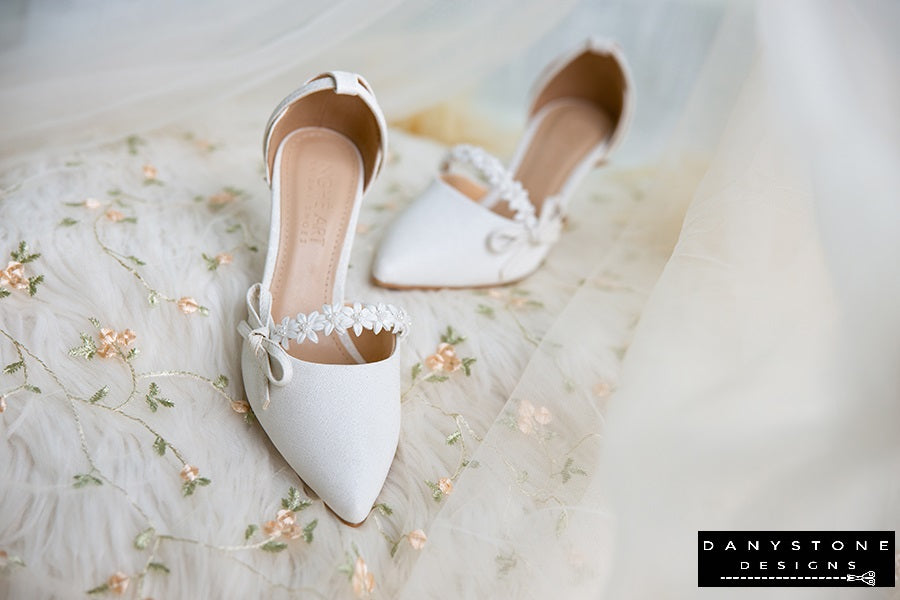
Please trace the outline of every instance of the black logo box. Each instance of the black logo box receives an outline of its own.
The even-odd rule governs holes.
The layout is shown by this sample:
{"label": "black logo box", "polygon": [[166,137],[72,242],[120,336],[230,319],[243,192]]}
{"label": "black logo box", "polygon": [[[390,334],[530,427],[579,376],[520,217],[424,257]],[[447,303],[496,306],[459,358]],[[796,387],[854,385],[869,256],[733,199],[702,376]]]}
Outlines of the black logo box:
{"label": "black logo box", "polygon": [[698,587],[860,587],[876,586],[895,587],[895,531],[698,531]]}

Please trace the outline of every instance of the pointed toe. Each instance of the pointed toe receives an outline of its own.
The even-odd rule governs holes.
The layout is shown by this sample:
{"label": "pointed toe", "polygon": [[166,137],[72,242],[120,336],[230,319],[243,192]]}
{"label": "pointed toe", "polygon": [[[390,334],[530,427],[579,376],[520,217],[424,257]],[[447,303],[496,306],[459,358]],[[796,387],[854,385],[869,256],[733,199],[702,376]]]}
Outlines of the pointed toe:
{"label": "pointed toe", "polygon": [[[513,221],[494,212],[467,196],[439,176],[389,227],[381,242],[372,265],[372,275],[375,282],[387,287],[404,288],[451,288],[474,287],[502,284],[521,278],[536,266],[534,258],[529,256],[529,261],[522,262],[522,253],[496,252],[488,241],[500,232],[505,232],[516,225]],[[534,250],[528,249],[529,254],[534,255]]]}
{"label": "pointed toe", "polygon": [[[292,379],[284,386],[266,385],[265,376],[260,376],[249,345],[245,343],[244,377],[250,403],[258,420],[276,447],[291,467],[337,516],[349,524],[359,524],[368,515],[387,477],[398,443],[401,417],[399,404],[400,382],[396,353],[381,361],[351,365],[336,365],[311,363],[291,358]],[[265,407],[266,388],[271,400]]]}

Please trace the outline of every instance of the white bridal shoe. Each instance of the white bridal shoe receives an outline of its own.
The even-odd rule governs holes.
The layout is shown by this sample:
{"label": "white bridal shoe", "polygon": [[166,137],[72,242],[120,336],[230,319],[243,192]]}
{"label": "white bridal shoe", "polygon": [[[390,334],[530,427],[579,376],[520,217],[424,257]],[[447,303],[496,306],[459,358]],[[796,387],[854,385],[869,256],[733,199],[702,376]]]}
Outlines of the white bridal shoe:
{"label": "white bridal shoe", "polygon": [[508,168],[481,148],[465,145],[456,146],[449,152],[432,184],[395,221],[385,235],[373,263],[372,276],[377,284],[392,288],[431,288],[488,286],[519,281],[538,268],[559,236],[569,197],[590,169],[605,159],[622,138],[630,119],[633,103],[632,81],[621,51],[616,44],[593,39],[551,64],[539,78],[526,132]]}
{"label": "white bridal shoe", "polygon": [[237,327],[243,337],[242,370],[246,394],[256,416],[278,450],[301,478],[343,520],[354,525],[366,519],[382,487],[396,451],[400,425],[400,383],[396,354],[397,338],[405,336],[410,324],[405,311],[387,304],[348,303],[344,297],[346,275],[361,199],[380,169],[388,141],[384,119],[369,85],[360,75],[336,71],[320,75],[282,101],[268,121],[263,149],[272,196],[269,242],[262,282],[252,285],[247,294],[248,318]]}

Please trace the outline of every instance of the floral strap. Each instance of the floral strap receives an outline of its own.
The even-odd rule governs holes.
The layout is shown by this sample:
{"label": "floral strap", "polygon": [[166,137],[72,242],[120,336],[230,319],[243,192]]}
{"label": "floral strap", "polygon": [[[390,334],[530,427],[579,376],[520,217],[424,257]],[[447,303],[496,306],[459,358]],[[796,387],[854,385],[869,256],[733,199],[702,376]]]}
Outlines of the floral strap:
{"label": "floral strap", "polygon": [[[272,296],[259,282],[248,290],[247,297],[248,319],[239,323],[238,332],[248,341],[261,371],[272,385],[286,386],[292,378],[292,366],[287,350],[291,341],[302,343],[307,340],[317,344],[319,331],[326,336],[336,333],[340,335],[348,335],[351,330],[358,336],[365,330],[370,330],[377,334],[384,330],[401,337],[407,336],[411,323],[406,310],[389,304],[367,304],[355,303],[351,305],[332,304],[323,306],[322,312],[317,311],[307,314],[299,314],[295,317],[286,317],[276,325],[271,316]],[[263,409],[268,407],[270,399],[267,385]],[[272,361],[278,364],[279,370],[272,369]]]}
{"label": "floral strap", "polygon": [[323,305],[321,312],[316,311],[306,314],[300,313],[293,317],[286,317],[279,323],[270,323],[270,339],[287,350],[291,341],[302,343],[308,340],[318,344],[320,333],[326,337],[334,333],[347,336],[351,330],[357,337],[365,330],[370,330],[377,334],[383,331],[390,332],[402,338],[407,335],[411,324],[406,311],[394,305],[381,303],[375,304],[364,304],[356,302],[351,305],[337,303]]}
{"label": "floral strap", "polygon": [[465,165],[473,169],[479,177],[485,181],[495,193],[497,198],[506,202],[515,213],[514,220],[531,229],[536,223],[535,210],[527,192],[508,169],[495,157],[482,148],[467,144],[460,144],[452,148],[445,157],[440,169],[442,174],[450,171],[454,165],[459,164]]}

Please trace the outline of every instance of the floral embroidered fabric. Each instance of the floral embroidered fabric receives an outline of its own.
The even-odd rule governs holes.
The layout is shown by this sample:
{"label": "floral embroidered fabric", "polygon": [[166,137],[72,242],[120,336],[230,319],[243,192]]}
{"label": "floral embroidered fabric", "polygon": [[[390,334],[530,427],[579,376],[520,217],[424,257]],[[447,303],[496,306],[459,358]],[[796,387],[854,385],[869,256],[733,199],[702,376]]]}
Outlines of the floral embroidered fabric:
{"label": "floral embroidered fabric", "polygon": [[339,335],[345,335],[350,329],[357,337],[365,330],[370,330],[377,334],[384,330],[404,338],[408,334],[411,323],[406,311],[394,305],[382,303],[366,304],[356,302],[351,305],[343,305],[339,303],[323,305],[321,312],[316,311],[306,314],[300,313],[293,317],[285,317],[278,323],[270,323],[270,339],[287,350],[291,341],[302,343],[308,340],[314,343],[318,342],[319,333],[328,336],[335,332]]}

